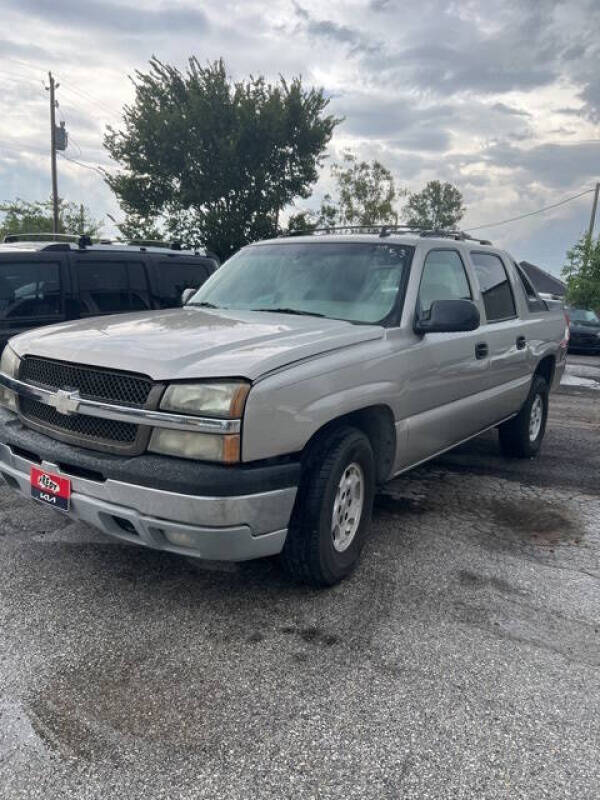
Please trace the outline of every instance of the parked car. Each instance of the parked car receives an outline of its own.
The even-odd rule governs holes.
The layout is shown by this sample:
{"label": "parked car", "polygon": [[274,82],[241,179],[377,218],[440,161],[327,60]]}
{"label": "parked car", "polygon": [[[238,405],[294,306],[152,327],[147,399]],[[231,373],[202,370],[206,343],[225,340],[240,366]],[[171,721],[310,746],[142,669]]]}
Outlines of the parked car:
{"label": "parked car", "polygon": [[565,310],[569,319],[570,336],[569,351],[585,353],[600,354],[600,318],[593,310],[567,306]]}
{"label": "parked car", "polygon": [[161,312],[68,322],[17,336],[5,347],[0,366],[0,472],[11,487],[129,542],[206,559],[242,560],[281,553],[286,568],[299,579],[322,586],[338,582],[354,568],[367,535],[375,489],[395,476],[488,429],[498,427],[502,449],[508,456],[535,457],[544,437],[550,390],[559,384],[565,364],[568,334],[563,311],[548,310],[508,253],[457,234],[434,236],[383,229],[381,233],[280,238],[244,247],[209,278],[185,307]]}
{"label": "parked car", "polygon": [[130,311],[160,309],[181,305],[182,294],[186,288],[198,289],[218,265],[217,261],[200,253],[155,246],[108,244],[90,245],[84,238],[79,246],[76,237],[64,237],[64,241],[53,241],[39,237],[23,240],[16,236],[7,236],[4,244],[0,244],[0,346],[4,346],[8,338],[22,331],[56,322]]}

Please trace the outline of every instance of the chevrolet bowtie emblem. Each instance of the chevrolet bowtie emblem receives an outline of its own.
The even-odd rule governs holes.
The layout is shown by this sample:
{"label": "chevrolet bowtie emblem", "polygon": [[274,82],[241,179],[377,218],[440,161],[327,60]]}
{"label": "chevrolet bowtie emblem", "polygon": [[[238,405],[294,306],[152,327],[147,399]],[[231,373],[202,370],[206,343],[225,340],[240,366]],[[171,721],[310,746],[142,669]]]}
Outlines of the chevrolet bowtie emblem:
{"label": "chevrolet bowtie emblem", "polygon": [[79,407],[80,397],[78,390],[72,391],[60,389],[54,395],[50,397],[50,405],[54,407],[57,411],[59,413],[66,416],[76,413]]}

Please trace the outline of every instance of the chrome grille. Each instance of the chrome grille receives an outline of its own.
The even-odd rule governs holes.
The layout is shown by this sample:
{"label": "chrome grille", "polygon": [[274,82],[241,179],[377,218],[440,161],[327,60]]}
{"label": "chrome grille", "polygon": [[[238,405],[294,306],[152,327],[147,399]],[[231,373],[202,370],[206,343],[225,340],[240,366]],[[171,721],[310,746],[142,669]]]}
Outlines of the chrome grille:
{"label": "chrome grille", "polygon": [[51,389],[78,389],[82,397],[109,403],[141,407],[145,405],[153,385],[152,381],[146,377],[80,365],[60,362],[27,355],[23,361],[20,371],[21,380]]}
{"label": "chrome grille", "polygon": [[[65,389],[78,390],[82,398],[118,405],[142,408],[147,406],[154,383],[146,376],[56,361],[35,356],[26,356],[22,362],[19,374],[20,380],[51,390]],[[137,452],[143,448],[148,431],[140,430],[143,426],[81,414],[64,415],[52,407],[33,399],[21,397],[19,401],[20,412],[25,421],[47,434],[84,447],[130,453]]]}

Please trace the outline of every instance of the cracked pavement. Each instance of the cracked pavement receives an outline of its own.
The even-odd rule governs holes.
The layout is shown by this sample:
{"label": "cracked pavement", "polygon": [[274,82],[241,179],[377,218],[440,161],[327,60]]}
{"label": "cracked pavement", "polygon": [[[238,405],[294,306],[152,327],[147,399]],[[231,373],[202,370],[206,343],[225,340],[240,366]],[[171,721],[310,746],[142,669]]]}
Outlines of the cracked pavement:
{"label": "cracked pavement", "polygon": [[[290,584],[273,561],[199,570],[177,556],[130,547],[0,489],[0,798],[233,798],[571,798],[596,800],[600,793],[600,394],[574,381],[552,397],[550,425],[538,460],[511,462],[499,456],[494,432],[487,434],[392,482],[378,498],[372,535],[357,573],[338,587],[323,593]],[[600,358],[570,358],[574,372],[600,381]]]}

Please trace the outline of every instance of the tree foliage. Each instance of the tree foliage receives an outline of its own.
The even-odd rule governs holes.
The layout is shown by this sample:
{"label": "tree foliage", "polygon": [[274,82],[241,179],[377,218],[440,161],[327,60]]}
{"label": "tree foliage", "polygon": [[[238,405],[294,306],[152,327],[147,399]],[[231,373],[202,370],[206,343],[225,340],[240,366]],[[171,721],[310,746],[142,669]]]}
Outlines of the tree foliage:
{"label": "tree foliage", "polygon": [[339,120],[324,113],[328,103],[321,90],[304,88],[300,78],[268,84],[262,76],[232,83],[221,60],[203,67],[196,58],[190,58],[185,72],[153,58],[148,71],[134,73],[135,101],[125,109],[121,129],[108,128],[104,146],[122,169],[106,177],[130,220],[162,221],[166,234],[205,245],[224,258],[248,242],[276,233],[281,210],[296,198],[307,198],[317,177],[324,151]]}
{"label": "tree foliage", "polygon": [[421,192],[410,194],[408,201],[404,210],[404,216],[408,225],[435,230],[454,229],[465,213],[466,209],[463,204],[463,198],[461,193],[456,187],[449,183],[443,183],[437,180],[429,181]]}
{"label": "tree foliage", "polygon": [[568,302],[576,306],[600,311],[600,236],[594,240],[585,235],[566,253],[567,260],[563,268],[562,273],[567,285],[567,291],[566,298]]}
{"label": "tree foliage", "polygon": [[[2,238],[8,234],[41,233],[52,233],[53,226],[52,201],[25,201],[18,198],[12,202],[0,204],[0,213],[4,215],[0,225],[0,234]],[[88,208],[82,204],[65,201],[61,199],[59,203],[59,221],[58,232],[76,235],[83,234],[96,238],[101,232],[101,222],[93,218]]]}
{"label": "tree foliage", "polygon": [[382,224],[395,224],[399,220],[395,205],[398,195],[392,173],[377,160],[371,162],[361,161],[352,153],[344,152],[342,164],[334,163],[331,168],[331,174],[336,183],[337,193],[335,199],[328,195],[324,197],[320,213],[320,222],[325,225],[359,225],[366,226]]}

